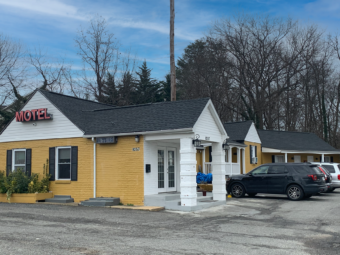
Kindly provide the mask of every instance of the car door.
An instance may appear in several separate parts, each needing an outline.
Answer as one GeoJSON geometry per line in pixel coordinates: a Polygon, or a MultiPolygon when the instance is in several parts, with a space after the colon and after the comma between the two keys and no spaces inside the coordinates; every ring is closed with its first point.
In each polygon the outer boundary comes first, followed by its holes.
{"type": "Polygon", "coordinates": [[[284,165],[273,165],[269,167],[269,168],[267,176],[267,185],[268,193],[279,194],[280,194],[284,193],[288,180],[288,171],[284,165]]]}
{"type": "Polygon", "coordinates": [[[267,179],[266,179],[269,166],[261,166],[248,173],[248,176],[242,181],[244,182],[246,187],[247,193],[267,193],[267,179]]]}

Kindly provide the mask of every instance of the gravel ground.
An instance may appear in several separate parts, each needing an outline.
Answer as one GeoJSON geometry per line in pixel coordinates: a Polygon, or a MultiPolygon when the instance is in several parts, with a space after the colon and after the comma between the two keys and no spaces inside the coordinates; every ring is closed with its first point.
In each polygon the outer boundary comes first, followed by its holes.
{"type": "Polygon", "coordinates": [[[0,203],[0,255],[15,254],[115,254],[291,254],[340,254],[340,190],[333,193],[319,195],[303,201],[293,202],[280,195],[260,195],[255,198],[228,199],[226,205],[213,208],[196,213],[183,213],[166,211],[160,212],[150,212],[114,209],[48,205],[40,204],[8,204],[0,203]]]}

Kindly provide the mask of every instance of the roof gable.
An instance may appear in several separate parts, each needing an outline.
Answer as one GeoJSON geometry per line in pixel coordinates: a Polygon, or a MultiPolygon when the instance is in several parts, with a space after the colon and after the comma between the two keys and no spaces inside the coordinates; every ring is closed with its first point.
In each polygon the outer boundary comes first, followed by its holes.
{"type": "Polygon", "coordinates": [[[54,105],[50,101],[46,99],[40,91],[36,91],[30,99],[24,106],[22,109],[23,111],[28,110],[44,108],[47,108],[49,113],[53,115],[53,120],[34,121],[26,122],[16,122],[15,119],[11,121],[7,127],[3,131],[0,136],[0,142],[19,141],[31,140],[50,139],[60,138],[83,137],[83,132],[77,127],[54,105]]]}
{"type": "Polygon", "coordinates": [[[244,140],[248,142],[251,142],[261,144],[261,141],[258,133],[254,123],[252,123],[244,140]]]}

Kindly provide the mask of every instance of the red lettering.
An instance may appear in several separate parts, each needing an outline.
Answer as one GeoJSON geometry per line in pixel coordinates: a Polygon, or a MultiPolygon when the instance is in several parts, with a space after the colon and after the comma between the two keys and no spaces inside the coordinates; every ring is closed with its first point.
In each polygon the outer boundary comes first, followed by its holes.
{"type": "Polygon", "coordinates": [[[16,112],[16,121],[19,122],[23,122],[24,120],[24,112],[22,111],[18,112],[16,112]]]}
{"type": "Polygon", "coordinates": [[[38,120],[43,120],[44,118],[44,112],[42,111],[46,110],[42,108],[37,110],[38,114],[37,112],[38,118],[38,120]]]}
{"type": "Polygon", "coordinates": [[[44,111],[44,118],[47,120],[52,118],[47,114],[47,108],[45,108],[44,111]]]}
{"type": "Polygon", "coordinates": [[[36,120],[36,113],[38,110],[37,109],[33,109],[32,111],[31,109],[32,115],[33,120],[36,120]]]}
{"type": "Polygon", "coordinates": [[[27,110],[26,110],[24,114],[24,120],[27,121],[27,122],[31,120],[32,116],[32,115],[31,111],[27,110]]]}

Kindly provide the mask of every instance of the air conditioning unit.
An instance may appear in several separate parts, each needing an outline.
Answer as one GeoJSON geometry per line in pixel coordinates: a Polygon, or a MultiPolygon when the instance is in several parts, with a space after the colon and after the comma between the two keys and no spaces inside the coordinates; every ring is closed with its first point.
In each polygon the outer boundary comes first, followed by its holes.
{"type": "Polygon", "coordinates": [[[252,164],[257,164],[258,162],[258,158],[257,157],[253,157],[252,160],[252,164]]]}

